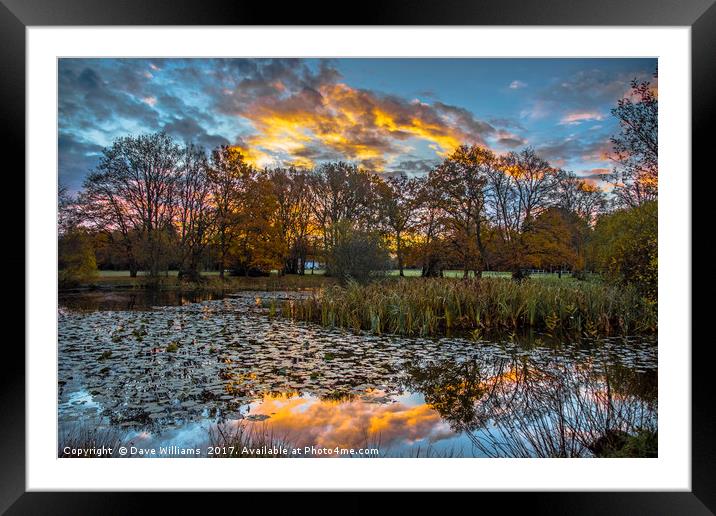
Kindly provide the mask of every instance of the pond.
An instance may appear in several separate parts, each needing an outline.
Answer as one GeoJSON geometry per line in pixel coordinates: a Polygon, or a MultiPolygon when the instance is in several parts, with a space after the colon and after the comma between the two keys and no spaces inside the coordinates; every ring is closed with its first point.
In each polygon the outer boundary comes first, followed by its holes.
{"type": "Polygon", "coordinates": [[[492,342],[460,337],[414,338],[360,334],[272,317],[266,306],[307,293],[291,292],[243,292],[220,297],[128,300],[112,292],[60,296],[58,357],[59,455],[67,445],[125,443],[140,456],[256,456],[501,457],[593,457],[606,437],[657,428],[657,349],[655,337],[621,337],[561,343],[540,335],[527,340],[508,338],[492,342]]]}

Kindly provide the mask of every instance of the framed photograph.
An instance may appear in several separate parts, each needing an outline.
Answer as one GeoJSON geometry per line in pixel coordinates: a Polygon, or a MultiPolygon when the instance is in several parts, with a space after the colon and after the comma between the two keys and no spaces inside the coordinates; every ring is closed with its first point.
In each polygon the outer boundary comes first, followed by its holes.
{"type": "Polygon", "coordinates": [[[707,126],[713,114],[715,8],[710,0],[658,4],[496,2],[366,6],[343,26],[296,12],[230,3],[98,3],[1,0],[3,142],[9,156],[21,156],[16,189],[25,191],[25,341],[5,379],[2,506],[9,514],[99,512],[109,505],[139,508],[126,491],[429,491],[524,492],[531,509],[595,513],[710,514],[715,506],[713,424],[705,351],[692,343],[692,168],[705,160],[707,126]]]}

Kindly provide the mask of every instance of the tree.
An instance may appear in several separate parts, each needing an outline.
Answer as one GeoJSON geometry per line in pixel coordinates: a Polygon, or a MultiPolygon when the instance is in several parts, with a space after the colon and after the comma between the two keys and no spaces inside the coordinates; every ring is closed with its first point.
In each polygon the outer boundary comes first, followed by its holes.
{"type": "Polygon", "coordinates": [[[545,160],[538,156],[533,148],[527,148],[519,152],[511,152],[499,160],[499,165],[488,174],[487,195],[492,208],[499,241],[494,241],[503,266],[517,274],[528,264],[525,254],[527,250],[524,235],[527,226],[542,212],[554,204],[553,199],[557,184],[557,171],[545,160]]]}
{"type": "Polygon", "coordinates": [[[207,176],[211,193],[211,198],[215,213],[216,236],[218,245],[218,261],[219,275],[223,279],[226,266],[228,252],[232,242],[232,235],[237,234],[231,230],[236,223],[236,214],[241,208],[240,203],[246,199],[245,188],[253,171],[251,166],[245,162],[243,154],[238,148],[224,145],[213,150],[207,176]]]}
{"type": "Polygon", "coordinates": [[[658,99],[656,91],[648,81],[640,81],[633,79],[630,95],[619,100],[617,106],[611,112],[619,121],[620,133],[611,138],[615,155],[616,166],[611,177],[614,188],[613,192],[616,205],[620,207],[634,207],[656,199],[658,194],[658,99]]]}
{"type": "Polygon", "coordinates": [[[653,301],[657,301],[658,271],[658,201],[646,201],[634,208],[625,208],[601,216],[596,224],[594,234],[589,245],[589,258],[595,269],[601,272],[612,282],[622,285],[635,285],[644,296],[653,301]]]}
{"type": "Polygon", "coordinates": [[[82,282],[88,281],[95,277],[97,272],[96,260],[91,237],[87,232],[79,228],[75,227],[63,233],[60,237],[58,243],[58,259],[59,281],[60,285],[65,286],[72,286],[82,282]]]}
{"type": "Polygon", "coordinates": [[[285,255],[285,249],[277,220],[277,202],[268,172],[252,170],[250,174],[245,175],[242,184],[241,195],[233,216],[234,224],[228,231],[228,239],[231,243],[228,255],[232,264],[233,273],[237,275],[267,275],[275,268],[281,268],[285,255]]]}
{"type": "Polygon", "coordinates": [[[382,244],[380,235],[376,232],[371,232],[351,228],[347,220],[340,223],[345,226],[336,232],[337,240],[327,256],[327,273],[344,281],[351,279],[360,282],[364,282],[377,275],[384,274],[390,267],[390,261],[387,249],[382,244]]]}
{"type": "Polygon", "coordinates": [[[508,176],[513,193],[513,198],[516,205],[511,208],[512,215],[515,219],[512,225],[522,232],[525,222],[537,216],[540,211],[550,206],[553,193],[557,186],[557,170],[551,167],[547,161],[538,156],[533,148],[527,148],[518,153],[510,151],[501,162],[501,171],[508,176]]]}
{"type": "Polygon", "coordinates": [[[165,132],[116,139],[110,147],[104,149],[97,168],[89,175],[84,184],[84,192],[80,198],[87,223],[111,235],[120,235],[126,251],[131,275],[136,276],[138,262],[142,259],[151,277],[157,278],[167,234],[173,222],[176,207],[175,200],[180,174],[181,149],[165,132]]]}
{"type": "Polygon", "coordinates": [[[439,197],[435,189],[434,183],[426,179],[420,183],[417,195],[417,216],[416,229],[418,233],[417,243],[412,246],[411,251],[414,256],[413,260],[421,265],[421,277],[441,277],[446,259],[446,245],[441,236],[444,231],[444,219],[439,203],[439,197]]]}
{"type": "Polygon", "coordinates": [[[587,223],[574,212],[563,208],[553,207],[543,211],[533,220],[528,221],[525,228],[524,236],[525,254],[524,263],[531,267],[545,269],[558,269],[581,270],[584,266],[584,236],[588,228],[587,223]]]}
{"type": "Polygon", "coordinates": [[[395,242],[395,249],[400,277],[404,276],[404,241],[406,234],[414,229],[418,221],[418,213],[420,206],[420,191],[423,180],[416,178],[409,178],[403,174],[389,178],[380,184],[380,210],[383,215],[385,225],[395,242]]]}
{"type": "Polygon", "coordinates": [[[268,172],[277,206],[276,220],[284,252],[283,272],[293,274],[304,274],[309,244],[308,243],[311,218],[311,208],[313,200],[309,186],[309,172],[292,167],[290,168],[275,168],[268,172]]]}
{"type": "Polygon", "coordinates": [[[343,238],[342,232],[354,229],[364,231],[369,231],[376,221],[375,212],[376,202],[376,180],[373,175],[355,165],[342,162],[324,163],[312,172],[309,182],[313,201],[313,213],[322,238],[324,252],[327,256],[339,240],[343,238]]]}
{"type": "Polygon", "coordinates": [[[211,240],[215,215],[215,211],[210,204],[211,196],[211,187],[208,177],[208,165],[206,155],[203,149],[188,144],[183,152],[182,163],[182,173],[178,186],[178,202],[176,223],[178,236],[179,260],[179,277],[195,282],[199,280],[199,266],[205,251],[211,240]]]}
{"type": "Polygon", "coordinates": [[[451,234],[451,241],[454,248],[461,256],[466,278],[469,270],[474,270],[477,274],[490,267],[483,239],[483,234],[487,222],[485,196],[485,189],[489,175],[497,166],[497,159],[489,149],[475,145],[470,147],[464,145],[459,147],[439,165],[430,172],[428,180],[432,185],[431,191],[435,194],[437,203],[445,216],[445,226],[451,234]]]}
{"type": "Polygon", "coordinates": [[[555,193],[554,205],[574,213],[591,225],[595,223],[598,216],[606,210],[607,204],[606,194],[597,186],[577,177],[574,173],[561,170],[557,174],[556,179],[557,183],[555,193]]]}

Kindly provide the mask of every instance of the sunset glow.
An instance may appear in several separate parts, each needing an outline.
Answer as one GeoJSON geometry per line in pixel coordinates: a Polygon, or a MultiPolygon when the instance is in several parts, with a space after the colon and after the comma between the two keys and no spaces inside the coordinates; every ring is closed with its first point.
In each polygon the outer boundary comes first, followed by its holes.
{"type": "Polygon", "coordinates": [[[250,163],[259,167],[286,165],[309,168],[326,161],[347,160],[377,172],[402,172],[421,176],[461,144],[485,144],[499,155],[531,145],[554,166],[567,168],[596,183],[600,178],[591,171],[611,168],[609,137],[618,127],[609,110],[628,92],[631,79],[648,79],[655,68],[654,59],[344,59],[332,60],[274,59],[61,59],[59,63],[59,181],[75,192],[96,165],[102,148],[121,135],[162,130],[181,141],[192,141],[209,149],[219,145],[236,146],[250,163]]]}

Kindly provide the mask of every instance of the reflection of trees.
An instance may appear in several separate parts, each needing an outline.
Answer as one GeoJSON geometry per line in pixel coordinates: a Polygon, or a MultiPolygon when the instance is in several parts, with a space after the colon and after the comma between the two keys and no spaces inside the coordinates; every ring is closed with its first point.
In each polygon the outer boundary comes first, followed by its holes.
{"type": "Polygon", "coordinates": [[[426,400],[455,431],[464,431],[479,453],[492,457],[576,457],[590,455],[589,449],[601,438],[620,432],[633,433],[642,428],[656,430],[656,371],[638,373],[628,368],[595,361],[576,365],[556,359],[504,358],[486,357],[463,362],[447,360],[429,366],[411,365],[407,367],[408,386],[423,393],[426,400]]]}
{"type": "Polygon", "coordinates": [[[409,377],[406,383],[407,390],[415,390],[423,393],[425,399],[455,431],[472,430],[482,427],[489,418],[489,415],[501,401],[501,397],[496,392],[501,386],[499,378],[508,368],[507,360],[502,360],[494,364],[491,372],[486,371],[484,365],[473,359],[461,362],[446,360],[441,361],[436,365],[425,366],[415,365],[408,365],[406,371],[409,377]]]}

